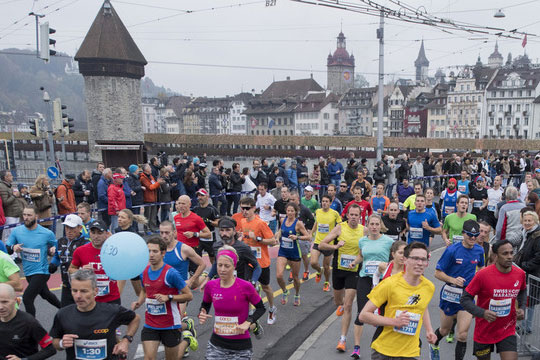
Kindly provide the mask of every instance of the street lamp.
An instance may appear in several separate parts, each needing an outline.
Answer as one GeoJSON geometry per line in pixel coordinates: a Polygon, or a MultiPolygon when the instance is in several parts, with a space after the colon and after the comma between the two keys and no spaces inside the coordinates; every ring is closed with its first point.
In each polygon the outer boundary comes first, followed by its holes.
{"type": "Polygon", "coordinates": [[[494,15],[495,18],[504,18],[505,16],[505,15],[502,11],[502,9],[499,9],[494,15]]]}

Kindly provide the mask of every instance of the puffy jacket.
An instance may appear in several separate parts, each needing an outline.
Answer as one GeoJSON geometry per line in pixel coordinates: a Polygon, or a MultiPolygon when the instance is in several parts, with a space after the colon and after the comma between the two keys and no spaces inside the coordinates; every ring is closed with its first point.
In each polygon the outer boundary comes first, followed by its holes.
{"type": "MultiPolygon", "coordinates": [[[[51,217],[52,213],[52,207],[54,203],[54,196],[51,191],[47,188],[45,189],[39,188],[35,185],[30,188],[29,194],[32,200],[38,211],[38,217],[41,219],[51,217]]],[[[51,221],[41,222],[40,225],[45,226],[52,225],[52,219],[51,221]]]]}
{"type": "Polygon", "coordinates": [[[72,187],[67,180],[63,180],[61,184],[57,187],[56,192],[58,212],[61,215],[73,213],[77,211],[75,196],[72,187]],[[60,202],[60,198],[63,198],[60,202]]]}
{"type": "Polygon", "coordinates": [[[75,197],[76,204],[86,201],[87,203],[91,204],[95,202],[94,194],[92,182],[91,180],[85,181],[82,178],[80,174],[76,180],[73,186],[73,190],[75,197]],[[87,190],[90,190],[90,195],[87,196],[83,193],[87,190]]]}
{"type": "Polygon", "coordinates": [[[4,213],[5,217],[11,217],[20,218],[22,215],[23,207],[23,203],[16,198],[13,192],[12,184],[6,182],[0,179],[0,196],[3,206],[4,213]]]}
{"type": "Polygon", "coordinates": [[[526,234],[525,242],[522,248],[518,254],[517,265],[523,269],[527,274],[531,274],[538,277],[540,276],[540,226],[538,226],[530,232],[526,234]]]}
{"type": "Polygon", "coordinates": [[[108,206],[108,194],[107,196],[108,187],[111,183],[111,180],[106,179],[103,175],[102,175],[97,184],[98,204],[98,208],[101,209],[106,209],[108,206]]]}
{"type": "Polygon", "coordinates": [[[335,180],[340,180],[342,175],[344,171],[342,164],[339,162],[334,163],[330,162],[327,166],[328,173],[330,177],[330,179],[335,180]],[[339,173],[336,172],[340,171],[339,172],[339,173]]]}
{"type": "Polygon", "coordinates": [[[223,186],[219,178],[219,176],[212,172],[209,177],[209,191],[210,195],[217,195],[221,194],[223,187],[223,186]]]}
{"type": "Polygon", "coordinates": [[[132,206],[138,205],[142,205],[143,203],[143,192],[141,183],[139,179],[139,176],[132,173],[131,173],[127,176],[126,180],[129,185],[130,189],[136,193],[136,195],[131,195],[132,206]]]}
{"type": "Polygon", "coordinates": [[[123,185],[110,184],[107,191],[108,197],[108,215],[117,215],[118,212],[126,208],[126,200],[124,192],[123,185]]]}
{"type": "Polygon", "coordinates": [[[144,172],[140,174],[140,181],[142,185],[147,189],[143,191],[143,197],[144,203],[152,203],[157,202],[157,190],[160,186],[160,183],[156,181],[152,175],[146,175],[144,172]]]}
{"type": "Polygon", "coordinates": [[[516,200],[513,201],[509,201],[501,207],[498,213],[498,219],[496,227],[496,240],[508,240],[512,243],[515,252],[520,246],[522,239],[522,231],[521,233],[522,226],[520,220],[520,210],[526,205],[516,200]]]}

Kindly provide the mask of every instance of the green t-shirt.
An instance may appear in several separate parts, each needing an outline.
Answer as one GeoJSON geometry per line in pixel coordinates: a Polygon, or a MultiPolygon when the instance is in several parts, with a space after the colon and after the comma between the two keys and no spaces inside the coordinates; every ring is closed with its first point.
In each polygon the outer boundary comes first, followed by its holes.
{"type": "Polygon", "coordinates": [[[460,218],[457,213],[453,213],[445,217],[444,223],[443,225],[443,229],[448,230],[448,237],[452,243],[462,241],[464,236],[462,235],[464,222],[468,220],[477,220],[476,215],[467,213],[464,217],[460,218]]]}
{"type": "Polygon", "coordinates": [[[305,206],[314,214],[316,210],[320,207],[318,202],[313,197],[309,200],[308,200],[304,197],[302,197],[301,200],[301,204],[305,206]]]}
{"type": "Polygon", "coordinates": [[[11,258],[10,256],[2,251],[0,251],[0,283],[3,283],[9,281],[9,276],[10,276],[20,271],[19,267],[16,264],[11,258]]]}

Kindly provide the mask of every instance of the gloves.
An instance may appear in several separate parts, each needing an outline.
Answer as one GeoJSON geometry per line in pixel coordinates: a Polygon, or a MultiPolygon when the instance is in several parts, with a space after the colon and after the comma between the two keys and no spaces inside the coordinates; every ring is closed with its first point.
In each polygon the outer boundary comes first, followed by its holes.
{"type": "Polygon", "coordinates": [[[57,265],[50,263],[48,269],[49,273],[52,274],[56,272],[58,267],[57,265]]]}

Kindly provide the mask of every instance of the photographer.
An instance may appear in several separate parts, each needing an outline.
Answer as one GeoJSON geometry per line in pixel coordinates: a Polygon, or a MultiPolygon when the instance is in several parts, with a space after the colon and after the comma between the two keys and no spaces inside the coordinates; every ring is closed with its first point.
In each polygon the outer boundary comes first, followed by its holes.
{"type": "MultiPolygon", "coordinates": [[[[30,196],[32,200],[38,211],[38,218],[42,219],[47,218],[52,216],[52,207],[54,203],[54,196],[51,190],[49,182],[45,175],[39,175],[36,179],[34,185],[30,189],[30,196]]],[[[50,220],[48,221],[40,222],[40,225],[47,228],[51,231],[53,222],[54,221],[50,220]]]]}

